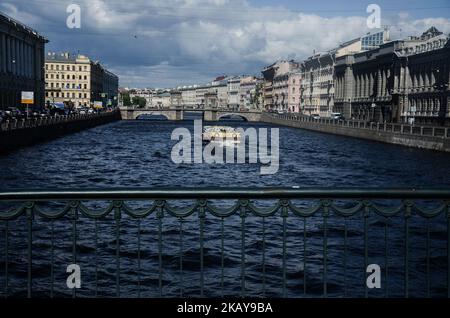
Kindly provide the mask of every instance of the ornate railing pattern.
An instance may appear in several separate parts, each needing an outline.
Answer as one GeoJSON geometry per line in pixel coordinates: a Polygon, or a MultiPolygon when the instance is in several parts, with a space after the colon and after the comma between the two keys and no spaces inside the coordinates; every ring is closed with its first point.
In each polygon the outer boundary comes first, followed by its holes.
{"type": "MultiPolygon", "coordinates": [[[[50,296],[54,296],[54,226],[53,221],[69,217],[72,231],[72,262],[77,263],[77,224],[81,217],[93,220],[95,224],[95,297],[98,289],[98,223],[109,216],[113,216],[115,241],[115,296],[125,296],[121,292],[121,220],[125,215],[137,221],[137,248],[138,266],[136,270],[138,293],[141,297],[141,221],[151,216],[157,217],[158,283],[159,296],[163,298],[163,219],[172,218],[179,222],[179,296],[183,296],[183,267],[184,221],[191,217],[198,217],[198,246],[199,250],[198,269],[200,287],[198,296],[205,297],[205,262],[204,258],[205,238],[205,219],[209,214],[220,227],[220,248],[221,270],[220,287],[223,294],[224,282],[224,219],[234,216],[239,217],[240,245],[240,296],[245,297],[247,293],[246,282],[246,222],[251,216],[260,219],[261,263],[261,296],[266,296],[266,234],[271,225],[267,220],[271,217],[281,218],[281,259],[280,296],[288,297],[287,288],[287,219],[296,218],[300,225],[296,235],[303,240],[303,257],[298,260],[304,271],[302,282],[303,294],[307,295],[308,281],[307,270],[308,266],[307,249],[308,237],[307,220],[315,217],[321,221],[322,261],[322,296],[328,296],[328,270],[329,266],[328,247],[331,216],[347,219],[355,216],[361,217],[364,249],[364,260],[363,269],[367,268],[369,260],[369,217],[375,215],[386,220],[384,227],[384,263],[385,296],[389,296],[388,283],[389,279],[388,262],[389,220],[397,218],[403,223],[403,296],[410,297],[410,261],[413,250],[410,240],[410,220],[418,218],[424,220],[426,229],[425,235],[426,247],[426,270],[424,279],[426,283],[426,295],[431,296],[430,246],[432,242],[429,220],[442,216],[446,219],[446,261],[445,270],[438,273],[440,281],[446,281],[446,295],[450,298],[450,190],[361,189],[254,189],[200,189],[136,190],[38,191],[0,192],[0,203],[21,204],[6,211],[0,211],[0,221],[4,226],[3,250],[4,254],[3,294],[6,298],[9,294],[9,277],[8,258],[11,247],[9,238],[12,231],[8,223],[22,218],[26,218],[26,249],[27,277],[26,296],[33,297],[33,225],[36,217],[50,220],[51,236],[51,261],[50,296]],[[39,206],[44,202],[61,202],[68,202],[60,211],[46,211],[39,206]],[[90,209],[84,202],[94,200],[108,200],[110,205],[99,211],[90,209]],[[128,201],[152,201],[150,207],[136,209],[129,206],[128,201]],[[179,208],[170,203],[175,200],[195,200],[190,206],[179,208]],[[233,200],[235,205],[225,208],[214,204],[212,200],[233,200]],[[400,200],[397,205],[384,206],[376,200],[400,200]],[[263,200],[276,200],[272,206],[259,207],[257,203],[263,200]],[[313,205],[299,206],[295,203],[299,200],[316,200],[313,205]],[[433,207],[424,207],[416,202],[434,201],[433,207]],[[351,200],[353,205],[346,207],[339,204],[343,200],[351,200]]],[[[347,221],[343,229],[343,245],[344,285],[346,281],[349,243],[347,221]]],[[[343,286],[343,296],[347,296],[347,286],[343,286]]],[[[369,289],[365,288],[364,296],[369,297],[369,289]]],[[[75,288],[72,296],[76,296],[75,288]]]]}

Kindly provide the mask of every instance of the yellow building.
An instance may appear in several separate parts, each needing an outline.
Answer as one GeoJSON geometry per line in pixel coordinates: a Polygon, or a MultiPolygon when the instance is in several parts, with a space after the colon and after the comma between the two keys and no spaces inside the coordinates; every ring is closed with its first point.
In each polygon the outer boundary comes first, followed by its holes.
{"type": "Polygon", "coordinates": [[[104,106],[107,105],[109,100],[117,100],[118,88],[118,80],[117,76],[106,70],[99,63],[94,61],[83,55],[72,56],[68,53],[63,53],[59,54],[53,53],[48,53],[45,63],[46,103],[63,102],[67,103],[72,102],[75,107],[91,106],[96,102],[102,102],[104,106]],[[105,87],[105,83],[109,84],[105,87]]]}

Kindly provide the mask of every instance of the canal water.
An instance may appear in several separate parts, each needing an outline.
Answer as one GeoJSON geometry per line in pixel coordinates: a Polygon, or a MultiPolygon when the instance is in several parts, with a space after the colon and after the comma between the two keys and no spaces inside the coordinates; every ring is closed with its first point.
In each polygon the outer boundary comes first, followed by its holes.
{"type": "MultiPolygon", "coordinates": [[[[171,133],[175,128],[185,127],[193,131],[193,121],[174,122],[153,120],[115,122],[19,150],[0,156],[0,190],[27,188],[39,189],[135,187],[301,187],[369,187],[450,188],[450,154],[428,151],[265,124],[232,121],[220,123],[245,128],[280,128],[280,170],[274,175],[260,175],[261,164],[174,164],[171,159],[172,146],[171,133]]],[[[201,290],[199,221],[196,215],[183,220],[181,234],[179,220],[167,215],[163,220],[160,247],[157,218],[153,214],[140,222],[124,215],[120,223],[120,292],[122,296],[159,296],[161,279],[162,294],[168,296],[198,296],[201,290]]],[[[249,296],[281,296],[283,272],[282,253],[282,219],[279,215],[266,218],[263,226],[261,218],[250,216],[246,218],[245,251],[245,265],[241,263],[241,220],[237,214],[225,219],[222,227],[221,219],[206,214],[203,257],[204,261],[203,283],[205,296],[238,296],[242,291],[242,269],[245,269],[245,294],[249,296]]],[[[290,215],[287,220],[286,247],[286,290],[289,297],[319,296],[323,293],[324,265],[323,237],[324,227],[322,218],[319,214],[306,220],[290,215]]],[[[327,291],[330,296],[364,296],[366,275],[364,264],[363,225],[361,214],[347,219],[331,216],[327,225],[327,291]]],[[[77,263],[82,269],[82,287],[76,294],[81,297],[95,296],[96,288],[99,296],[114,296],[116,292],[116,223],[111,215],[107,220],[97,221],[97,240],[94,221],[81,217],[77,222],[77,263]]],[[[52,222],[36,217],[33,224],[33,295],[48,296],[53,286],[55,296],[72,295],[66,286],[66,267],[73,262],[72,222],[69,217],[52,222]]],[[[446,221],[443,216],[429,222],[431,243],[428,258],[426,251],[427,222],[415,215],[410,224],[409,290],[412,295],[426,296],[428,291],[434,296],[445,296],[446,265],[446,221]]],[[[404,292],[404,221],[402,217],[386,219],[371,214],[369,225],[368,262],[381,265],[382,287],[368,292],[372,297],[402,296],[404,292]]],[[[27,272],[27,230],[25,217],[8,223],[0,222],[0,293],[19,296],[25,295],[27,272]],[[8,235],[8,249],[6,253],[6,235],[8,235]],[[4,273],[8,264],[8,276],[4,273]]],[[[85,204],[93,210],[106,207],[105,201],[85,204]]],[[[150,202],[129,203],[134,208],[150,207],[150,202]]],[[[41,205],[44,210],[60,209],[59,204],[41,205]]],[[[318,202],[296,202],[300,206],[310,206],[318,202]]],[[[261,207],[267,207],[276,202],[259,202],[261,207]]],[[[188,203],[175,201],[174,206],[185,207],[188,203]]],[[[218,206],[230,206],[232,202],[217,202],[218,206]]],[[[436,207],[431,203],[423,202],[424,207],[436,207]]],[[[341,202],[345,208],[353,205],[349,202],[341,202]]],[[[387,205],[399,202],[379,202],[387,205]]]]}

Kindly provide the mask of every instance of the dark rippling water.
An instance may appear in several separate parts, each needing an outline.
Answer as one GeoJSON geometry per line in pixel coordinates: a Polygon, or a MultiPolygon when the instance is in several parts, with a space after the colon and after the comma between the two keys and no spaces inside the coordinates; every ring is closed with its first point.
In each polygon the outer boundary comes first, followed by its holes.
{"type": "MultiPolygon", "coordinates": [[[[450,186],[450,155],[349,138],[280,127],[280,169],[276,175],[259,175],[260,165],[241,164],[211,165],[204,164],[176,165],[171,161],[171,131],[181,125],[193,130],[193,122],[139,121],[122,121],[95,128],[0,156],[0,189],[34,188],[38,189],[134,187],[233,187],[264,186],[287,187],[424,187],[441,188],[450,186]]],[[[140,250],[138,254],[138,222],[124,215],[120,224],[120,290],[123,297],[145,296],[159,296],[159,269],[158,222],[153,214],[140,223],[140,250]]],[[[365,274],[362,215],[345,220],[331,215],[327,224],[328,293],[332,296],[364,296],[365,274]],[[347,227],[345,245],[345,223],[347,227]]],[[[182,230],[183,249],[180,250],[180,222],[167,214],[163,220],[162,243],[162,294],[168,296],[198,296],[200,292],[199,218],[195,215],[183,221],[182,230]]],[[[306,281],[306,296],[320,296],[323,290],[323,221],[320,215],[308,219],[305,224],[301,218],[290,215],[287,220],[286,247],[287,296],[302,297],[306,281]]],[[[261,218],[248,216],[245,225],[245,287],[247,296],[262,296],[264,287],[266,296],[280,296],[282,291],[282,218],[278,215],[265,220],[265,243],[261,218]]],[[[224,220],[224,251],[222,260],[221,245],[222,229],[220,220],[208,214],[205,221],[204,242],[204,296],[238,296],[241,291],[241,221],[238,215],[224,220]]],[[[97,267],[98,296],[114,296],[116,291],[116,223],[111,216],[97,223],[98,241],[95,245],[95,222],[82,216],[77,222],[77,262],[82,268],[82,286],[77,295],[85,297],[95,296],[97,267]]],[[[55,296],[71,295],[66,286],[66,266],[72,263],[72,221],[68,218],[52,222],[37,217],[33,223],[33,295],[48,296],[51,288],[51,272],[53,267],[55,296]],[[51,267],[52,254],[55,263],[51,267]]],[[[404,283],[404,226],[402,217],[387,220],[372,214],[369,219],[369,263],[379,264],[382,269],[382,289],[369,291],[370,296],[382,297],[387,289],[390,296],[402,296],[404,283]],[[386,251],[388,274],[386,282],[386,251]]],[[[25,217],[8,223],[8,295],[26,296],[27,258],[27,230],[25,217]]],[[[425,296],[427,292],[426,222],[415,215],[410,223],[410,293],[416,296],[425,296]]],[[[442,216],[430,222],[430,247],[429,264],[430,291],[433,296],[446,296],[446,219],[442,216]]],[[[0,293],[5,293],[5,222],[1,222],[0,251],[0,293]]],[[[264,124],[234,122],[237,127],[274,127],[264,124]]],[[[106,206],[105,202],[86,203],[91,209],[100,209],[106,206]]],[[[46,204],[40,207],[49,211],[59,210],[62,206],[46,204]]],[[[150,203],[130,203],[135,209],[151,204],[150,203]]],[[[301,207],[318,202],[295,202],[301,207]]],[[[272,202],[259,202],[260,206],[268,206],[272,202]]],[[[350,202],[342,202],[342,206],[352,206],[350,202]]],[[[232,203],[216,202],[220,206],[232,203]]],[[[180,206],[186,202],[174,202],[180,206]]]]}

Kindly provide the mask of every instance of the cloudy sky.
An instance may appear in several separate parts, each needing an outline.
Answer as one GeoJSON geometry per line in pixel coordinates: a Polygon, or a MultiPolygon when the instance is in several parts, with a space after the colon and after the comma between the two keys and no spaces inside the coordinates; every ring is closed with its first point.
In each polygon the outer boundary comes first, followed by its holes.
{"type": "Polygon", "coordinates": [[[432,25],[446,33],[450,33],[450,0],[373,0],[369,1],[339,0],[146,0],[1,0],[0,11],[30,26],[49,39],[48,51],[59,51],[79,52],[99,60],[119,76],[121,86],[136,87],[166,87],[207,82],[221,74],[259,74],[261,68],[279,59],[302,59],[312,54],[313,50],[320,51],[329,50],[340,43],[368,32],[366,7],[371,3],[377,3],[381,8],[382,25],[389,25],[393,38],[420,34],[432,25]],[[67,16],[66,9],[73,2],[81,7],[81,29],[69,29],[66,25],[67,16]]]}

